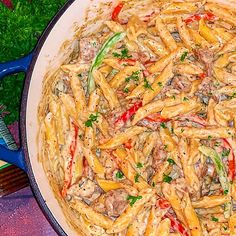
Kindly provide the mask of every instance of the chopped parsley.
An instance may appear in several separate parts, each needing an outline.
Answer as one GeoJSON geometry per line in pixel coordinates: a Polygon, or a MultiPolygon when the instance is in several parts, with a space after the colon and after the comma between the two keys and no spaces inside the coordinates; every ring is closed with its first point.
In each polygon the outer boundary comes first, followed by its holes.
{"type": "Polygon", "coordinates": [[[138,168],[142,168],[143,166],[143,164],[139,162],[138,162],[136,166],[138,168]]]}
{"type": "Polygon", "coordinates": [[[163,176],[163,182],[170,183],[172,181],[172,177],[169,176],[165,174],[163,176]]]}
{"type": "Polygon", "coordinates": [[[224,190],[223,194],[224,192],[224,195],[227,195],[229,191],[230,190],[224,190]]]}
{"type": "Polygon", "coordinates": [[[133,74],[125,79],[126,82],[130,82],[131,80],[138,81],[139,81],[139,77],[140,71],[136,71],[131,73],[133,74]]]}
{"type": "Polygon", "coordinates": [[[180,58],[181,62],[183,62],[186,58],[188,54],[187,50],[186,52],[183,53],[180,58]]]}
{"type": "Polygon", "coordinates": [[[119,170],[116,174],[116,178],[118,179],[122,179],[124,176],[124,174],[120,171],[119,170]]]}
{"type": "Polygon", "coordinates": [[[134,178],[135,182],[136,183],[140,182],[139,181],[140,174],[137,173],[134,178]]]}
{"type": "Polygon", "coordinates": [[[189,100],[186,96],[185,98],[184,96],[183,101],[189,101],[189,100]]]}
{"type": "Polygon", "coordinates": [[[164,145],[164,149],[165,151],[168,147],[168,145],[164,145]]]}
{"type": "Polygon", "coordinates": [[[174,160],[170,158],[167,159],[167,161],[170,162],[168,163],[173,165],[176,164],[174,160]]]}
{"type": "Polygon", "coordinates": [[[127,198],[128,201],[130,201],[130,206],[132,207],[136,202],[138,200],[142,199],[142,196],[136,196],[138,197],[129,195],[127,198]]]}
{"type": "Polygon", "coordinates": [[[82,75],[81,73],[77,75],[79,76],[77,77],[80,77],[81,79],[82,75]]]}
{"type": "Polygon", "coordinates": [[[176,97],[174,94],[172,97],[175,101],[176,97]]]}
{"type": "Polygon", "coordinates": [[[212,216],[211,220],[215,222],[218,222],[219,220],[219,219],[213,216],[212,216]]]}
{"type": "Polygon", "coordinates": [[[97,121],[99,115],[98,111],[94,116],[94,114],[90,114],[89,119],[85,122],[85,126],[88,127],[92,127],[93,123],[93,122],[97,121]]]}
{"type": "Polygon", "coordinates": [[[214,146],[217,147],[219,147],[221,143],[219,142],[215,142],[214,146]]]}
{"type": "Polygon", "coordinates": [[[236,92],[234,92],[230,97],[230,99],[236,98],[236,92]]]}
{"type": "Polygon", "coordinates": [[[208,140],[211,140],[212,138],[212,136],[210,134],[208,137],[208,140]]]}
{"type": "Polygon", "coordinates": [[[225,149],[221,152],[221,156],[224,157],[228,157],[230,153],[230,149],[225,149]]]}
{"type": "Polygon", "coordinates": [[[153,181],[152,183],[152,187],[155,187],[155,183],[153,181]]]}
{"type": "Polygon", "coordinates": [[[113,56],[120,59],[127,59],[132,58],[132,56],[128,54],[128,50],[129,49],[125,48],[123,49],[122,49],[120,54],[116,52],[113,53],[113,56]]]}
{"type": "Polygon", "coordinates": [[[162,82],[159,82],[157,83],[159,87],[163,87],[163,86],[162,82]]]}
{"type": "Polygon", "coordinates": [[[123,92],[124,90],[124,93],[129,93],[129,89],[128,88],[124,88],[123,92]]]}
{"type": "Polygon", "coordinates": [[[228,228],[229,227],[223,226],[223,229],[226,231],[228,228]]]}
{"type": "Polygon", "coordinates": [[[181,127],[181,133],[185,132],[184,131],[183,127],[182,129],[181,127]]]}
{"type": "Polygon", "coordinates": [[[153,90],[153,89],[146,78],[144,78],[144,86],[143,84],[144,88],[146,88],[152,90],[153,90]]]}
{"type": "Polygon", "coordinates": [[[165,124],[165,123],[162,122],[160,125],[160,127],[164,129],[167,128],[165,124]]]}

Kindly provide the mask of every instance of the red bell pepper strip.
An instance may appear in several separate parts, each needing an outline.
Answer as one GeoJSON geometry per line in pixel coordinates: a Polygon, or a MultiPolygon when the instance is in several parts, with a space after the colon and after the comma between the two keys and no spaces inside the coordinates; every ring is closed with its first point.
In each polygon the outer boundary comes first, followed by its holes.
{"type": "Polygon", "coordinates": [[[124,3],[122,2],[118,4],[114,9],[112,13],[112,17],[111,17],[113,21],[118,21],[118,17],[124,5],[124,3]]]}
{"type": "Polygon", "coordinates": [[[7,8],[12,9],[13,9],[13,4],[11,0],[1,0],[1,1],[7,8]]]}
{"type": "Polygon", "coordinates": [[[134,66],[136,64],[137,60],[133,59],[119,59],[119,63],[122,64],[128,64],[130,66],[134,66]]]}
{"type": "Polygon", "coordinates": [[[142,107],[142,102],[138,102],[136,103],[129,109],[125,112],[115,121],[115,125],[121,127],[135,114],[138,110],[138,109],[142,107]]]}
{"type": "Polygon", "coordinates": [[[161,208],[162,209],[166,209],[171,207],[169,206],[171,206],[169,202],[165,199],[160,198],[160,199],[157,200],[156,205],[156,206],[161,208]]]}
{"type": "Polygon", "coordinates": [[[206,78],[207,76],[207,74],[205,73],[201,73],[200,75],[199,73],[199,78],[202,79],[206,78]]]}
{"type": "Polygon", "coordinates": [[[63,187],[62,192],[62,196],[65,197],[67,192],[67,189],[70,187],[72,178],[72,171],[73,163],[75,155],[75,151],[77,146],[78,130],[78,128],[73,122],[72,125],[74,129],[73,139],[70,145],[69,150],[70,155],[70,159],[66,168],[65,174],[65,178],[63,187]]]}
{"type": "Polygon", "coordinates": [[[230,152],[228,156],[228,176],[231,182],[232,181],[233,181],[235,177],[236,166],[235,165],[235,157],[233,149],[231,145],[227,139],[223,139],[224,143],[224,147],[227,148],[231,149],[230,150],[230,152]]]}
{"type": "Polygon", "coordinates": [[[169,219],[171,222],[171,228],[175,231],[179,232],[181,235],[185,236],[189,236],[189,233],[188,233],[186,228],[176,219],[171,215],[167,213],[168,214],[164,215],[163,219],[168,218],[169,218],[169,219]]]}
{"type": "Polygon", "coordinates": [[[152,114],[144,118],[144,119],[149,121],[150,122],[167,122],[171,120],[169,119],[167,119],[161,116],[160,114],[156,113],[154,114],[152,114]]]}
{"type": "Polygon", "coordinates": [[[217,19],[216,15],[214,15],[214,14],[210,12],[205,12],[207,13],[196,14],[189,17],[184,20],[186,24],[192,23],[196,21],[200,21],[202,19],[210,21],[213,21],[217,19]]]}

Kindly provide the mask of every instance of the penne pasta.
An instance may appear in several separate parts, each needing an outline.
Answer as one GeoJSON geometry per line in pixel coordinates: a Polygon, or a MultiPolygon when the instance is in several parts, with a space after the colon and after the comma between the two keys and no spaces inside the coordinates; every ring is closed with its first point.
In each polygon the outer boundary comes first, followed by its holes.
{"type": "Polygon", "coordinates": [[[157,231],[157,235],[169,236],[170,234],[170,229],[171,223],[169,219],[167,218],[163,220],[162,220],[158,226],[157,231]]]}

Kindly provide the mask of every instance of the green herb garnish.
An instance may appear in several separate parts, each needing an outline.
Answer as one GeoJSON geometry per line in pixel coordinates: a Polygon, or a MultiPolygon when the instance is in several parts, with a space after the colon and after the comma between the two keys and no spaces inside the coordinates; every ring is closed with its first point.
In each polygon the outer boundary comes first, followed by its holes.
{"type": "Polygon", "coordinates": [[[120,171],[119,170],[116,174],[116,178],[118,179],[122,179],[124,176],[124,174],[120,171]]]}
{"type": "Polygon", "coordinates": [[[184,96],[183,101],[189,101],[189,100],[186,96],[185,98],[184,96]]]}
{"type": "Polygon", "coordinates": [[[128,201],[130,201],[130,206],[132,207],[136,202],[137,201],[143,198],[141,197],[143,196],[133,196],[129,195],[127,198],[128,201]]]}
{"type": "Polygon", "coordinates": [[[221,156],[224,157],[228,157],[230,153],[230,149],[225,149],[221,152],[221,156]]]}
{"type": "Polygon", "coordinates": [[[165,174],[163,176],[163,182],[170,183],[172,181],[172,177],[169,176],[165,174]]]}
{"type": "Polygon", "coordinates": [[[167,159],[167,161],[170,162],[168,163],[173,165],[176,164],[174,160],[170,158],[167,159]]]}
{"type": "Polygon", "coordinates": [[[152,183],[152,187],[155,187],[155,183],[153,181],[152,183]]]}
{"type": "Polygon", "coordinates": [[[211,220],[215,222],[218,222],[219,220],[219,219],[213,216],[212,216],[211,220]]]}
{"type": "Polygon", "coordinates": [[[162,82],[159,82],[157,83],[159,87],[163,87],[163,86],[162,82]]]}
{"type": "Polygon", "coordinates": [[[130,82],[131,80],[138,81],[139,81],[139,77],[140,71],[136,71],[131,73],[133,74],[125,79],[126,82],[130,82]]]}
{"type": "Polygon", "coordinates": [[[160,125],[161,128],[166,129],[167,128],[165,124],[165,123],[162,122],[160,125]]]}
{"type": "Polygon", "coordinates": [[[85,122],[85,126],[88,127],[92,127],[93,123],[93,122],[97,121],[99,115],[98,111],[94,116],[94,114],[90,114],[89,119],[85,122]]]}
{"type": "Polygon", "coordinates": [[[135,182],[136,183],[140,182],[139,181],[140,174],[137,173],[134,178],[135,182]]]}
{"type": "Polygon", "coordinates": [[[211,140],[212,138],[212,136],[210,134],[208,137],[208,140],[211,140]]]}
{"type": "Polygon", "coordinates": [[[146,88],[152,90],[153,90],[153,89],[146,78],[144,78],[144,88],[146,88]]]}
{"type": "Polygon", "coordinates": [[[139,162],[138,162],[136,166],[138,168],[142,168],[143,166],[143,164],[139,162]]]}
{"type": "Polygon", "coordinates": [[[124,90],[124,93],[129,93],[129,89],[128,88],[124,88],[123,92],[124,90]]]}
{"type": "Polygon", "coordinates": [[[130,55],[128,55],[128,50],[129,49],[125,48],[121,50],[121,54],[120,54],[116,52],[113,53],[113,56],[120,59],[128,59],[133,57],[130,55]]]}
{"type": "Polygon", "coordinates": [[[224,192],[224,195],[227,195],[229,191],[230,190],[224,190],[223,194],[224,192]]]}
{"type": "Polygon", "coordinates": [[[181,62],[183,62],[186,58],[188,54],[187,50],[186,52],[183,53],[180,58],[181,62]]]}
{"type": "Polygon", "coordinates": [[[165,151],[168,147],[168,145],[164,145],[164,149],[165,151]]]}

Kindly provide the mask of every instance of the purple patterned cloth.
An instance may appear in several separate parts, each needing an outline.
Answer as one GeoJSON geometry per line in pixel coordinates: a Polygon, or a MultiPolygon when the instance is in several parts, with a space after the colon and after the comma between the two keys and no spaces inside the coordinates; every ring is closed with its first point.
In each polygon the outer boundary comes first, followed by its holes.
{"type": "Polygon", "coordinates": [[[19,191],[4,197],[0,199],[0,235],[3,236],[57,236],[57,235],[50,225],[40,209],[31,191],[30,186],[19,191]]]}

